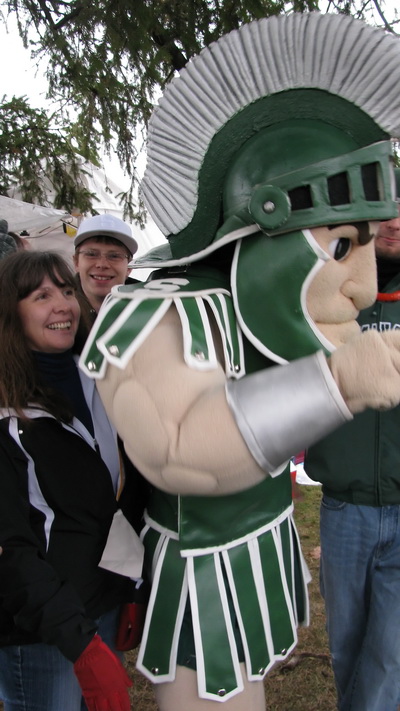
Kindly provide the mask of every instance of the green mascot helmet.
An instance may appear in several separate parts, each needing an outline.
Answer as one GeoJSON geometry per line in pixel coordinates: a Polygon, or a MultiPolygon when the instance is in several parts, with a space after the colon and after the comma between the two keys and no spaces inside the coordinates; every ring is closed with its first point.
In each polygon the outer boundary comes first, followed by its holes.
{"type": "Polygon", "coordinates": [[[352,135],[320,120],[304,119],[286,121],[259,132],[242,147],[228,172],[224,187],[224,223],[217,233],[216,242],[243,224],[256,223],[260,231],[237,241],[231,276],[231,281],[236,311],[242,329],[251,343],[269,359],[280,363],[313,353],[322,347],[328,354],[333,348],[308,315],[306,294],[311,275],[324,265],[326,256],[314,239],[308,228],[327,224],[332,225],[388,218],[388,204],[394,200],[390,142],[384,141],[360,148],[352,135]]]}
{"type": "Polygon", "coordinates": [[[169,242],[135,262],[138,267],[172,266],[199,261],[230,243],[237,245],[230,278],[240,325],[254,346],[265,355],[280,362],[315,351],[319,346],[331,351],[309,318],[305,306],[305,291],[310,273],[323,263],[324,256],[313,242],[308,228],[329,224],[391,219],[397,215],[392,157],[391,138],[400,137],[400,49],[397,39],[346,15],[295,14],[254,21],[228,34],[193,58],[166,90],[150,121],[146,170],[141,188],[147,209],[169,242]],[[266,321],[265,313],[257,313],[253,305],[277,302],[277,282],[285,291],[286,308],[281,314],[292,314],[292,322],[266,321]],[[303,335],[301,351],[294,354],[290,345],[273,334],[294,330],[303,335]]]}
{"type": "Polygon", "coordinates": [[[393,181],[390,161],[391,147],[390,142],[385,141],[360,148],[355,139],[347,132],[320,120],[308,119],[291,119],[262,130],[242,146],[228,172],[224,184],[223,200],[224,222],[220,235],[234,228],[240,217],[244,223],[255,223],[268,235],[278,235],[300,228],[368,220],[387,219],[388,209],[387,202],[393,200],[393,181]]]}
{"type": "MultiPolygon", "coordinates": [[[[400,136],[400,51],[397,38],[344,15],[324,15],[315,12],[278,16],[249,23],[221,38],[188,62],[187,66],[167,87],[149,123],[147,165],[142,184],[143,197],[149,212],[170,244],[163,256],[180,261],[209,249],[226,220],[233,224],[237,212],[240,224],[255,224],[253,214],[246,214],[245,198],[249,197],[249,186],[273,184],[296,199],[304,182],[308,187],[317,199],[319,224],[329,221],[321,206],[331,204],[322,193],[330,187],[322,185],[318,170],[329,170],[333,183],[339,166],[320,165],[328,159],[343,157],[349,187],[360,215],[364,206],[364,219],[389,219],[395,214],[393,196],[388,194],[389,158],[384,159],[382,142],[387,142],[387,152],[391,138],[400,136]],[[263,143],[254,163],[254,175],[248,170],[241,197],[236,178],[239,156],[245,157],[259,139],[263,143]],[[354,165],[359,161],[365,174],[377,162],[379,199],[370,201],[359,184],[366,179],[354,165]],[[294,171],[303,169],[305,173],[293,177],[294,185],[285,182],[294,171]],[[311,138],[303,145],[307,124],[311,138]],[[333,147],[327,155],[323,145],[331,142],[333,147]],[[312,151],[314,128],[318,145],[312,151]],[[294,155],[294,163],[288,162],[289,153],[294,155]],[[357,150],[363,148],[367,151],[357,155],[357,150]]],[[[337,204],[329,212],[342,222],[337,204]]],[[[343,209],[344,216],[350,213],[348,202],[343,209]]],[[[279,191],[280,203],[285,200],[279,191]]]]}

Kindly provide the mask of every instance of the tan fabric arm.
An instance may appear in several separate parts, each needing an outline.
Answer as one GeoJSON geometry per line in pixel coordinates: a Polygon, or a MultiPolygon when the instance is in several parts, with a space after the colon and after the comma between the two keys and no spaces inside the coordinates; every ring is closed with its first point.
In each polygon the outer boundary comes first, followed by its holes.
{"type": "Polygon", "coordinates": [[[123,371],[109,365],[104,379],[96,383],[109,416],[122,438],[128,455],[143,474],[158,487],[171,493],[220,495],[242,490],[260,482],[265,476],[250,452],[239,431],[226,401],[225,388],[226,378],[222,368],[205,372],[191,370],[184,362],[180,321],[175,309],[170,309],[156,329],[151,333],[123,371]]]}

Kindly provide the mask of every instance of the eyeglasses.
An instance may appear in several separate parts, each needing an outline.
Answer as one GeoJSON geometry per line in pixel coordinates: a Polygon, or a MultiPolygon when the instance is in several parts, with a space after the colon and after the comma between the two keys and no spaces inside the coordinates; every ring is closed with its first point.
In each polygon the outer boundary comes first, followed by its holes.
{"type": "Polygon", "coordinates": [[[103,257],[110,263],[116,263],[121,262],[126,259],[129,260],[130,258],[129,256],[120,252],[111,252],[103,253],[99,250],[79,250],[77,253],[83,255],[86,259],[95,261],[103,257]]]}

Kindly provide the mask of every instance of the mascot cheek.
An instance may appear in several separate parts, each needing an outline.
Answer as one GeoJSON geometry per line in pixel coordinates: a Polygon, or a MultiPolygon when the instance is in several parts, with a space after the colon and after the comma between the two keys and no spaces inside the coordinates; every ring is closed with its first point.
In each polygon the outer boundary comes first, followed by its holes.
{"type": "Polygon", "coordinates": [[[275,362],[282,363],[311,354],[323,348],[329,353],[323,338],[308,314],[306,303],[307,286],[322,263],[301,230],[274,237],[270,237],[260,232],[238,242],[233,260],[231,278],[235,307],[240,325],[249,340],[258,351],[275,362]]]}

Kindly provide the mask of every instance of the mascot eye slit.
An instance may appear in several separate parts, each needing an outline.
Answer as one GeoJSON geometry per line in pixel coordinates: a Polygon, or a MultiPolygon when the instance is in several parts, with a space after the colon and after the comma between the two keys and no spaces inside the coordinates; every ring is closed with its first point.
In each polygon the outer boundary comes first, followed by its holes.
{"type": "Polygon", "coordinates": [[[332,241],[329,246],[329,251],[331,255],[335,261],[340,261],[346,258],[349,254],[351,250],[352,246],[352,241],[348,238],[343,237],[332,241]]]}

